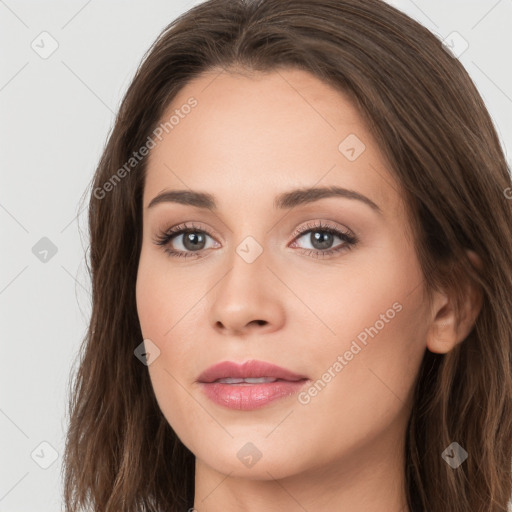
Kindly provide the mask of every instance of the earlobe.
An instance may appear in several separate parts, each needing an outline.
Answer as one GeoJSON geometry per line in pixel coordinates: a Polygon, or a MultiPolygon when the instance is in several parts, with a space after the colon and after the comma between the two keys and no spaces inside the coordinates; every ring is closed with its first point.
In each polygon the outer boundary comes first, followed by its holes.
{"type": "MultiPolygon", "coordinates": [[[[446,353],[453,349],[457,344],[463,342],[470,333],[481,310],[483,300],[482,291],[477,283],[471,282],[468,277],[466,284],[466,290],[462,298],[460,316],[457,320],[453,296],[449,294],[437,293],[434,298],[432,314],[433,316],[427,335],[427,347],[429,351],[442,354],[446,353]]],[[[475,269],[480,270],[483,268],[482,261],[474,251],[467,250],[468,257],[475,269]]]]}

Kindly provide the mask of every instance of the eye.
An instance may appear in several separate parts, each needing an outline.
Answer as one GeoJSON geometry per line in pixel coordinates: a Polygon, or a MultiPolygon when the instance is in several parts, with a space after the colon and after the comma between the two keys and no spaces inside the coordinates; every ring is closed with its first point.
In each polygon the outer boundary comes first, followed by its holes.
{"type": "Polygon", "coordinates": [[[207,238],[212,238],[210,234],[205,230],[193,224],[186,224],[186,223],[174,227],[158,235],[154,241],[158,245],[163,247],[165,252],[174,257],[201,257],[199,253],[212,246],[207,247],[207,238]]]}
{"type": "Polygon", "coordinates": [[[308,224],[298,230],[299,234],[295,239],[292,245],[296,244],[296,240],[304,238],[306,243],[310,244],[311,248],[302,248],[303,253],[316,257],[327,257],[341,251],[348,250],[354,246],[358,241],[357,237],[349,230],[335,227],[328,224],[322,224],[322,220],[315,224],[308,224]],[[332,247],[337,238],[342,242],[332,247]]]}

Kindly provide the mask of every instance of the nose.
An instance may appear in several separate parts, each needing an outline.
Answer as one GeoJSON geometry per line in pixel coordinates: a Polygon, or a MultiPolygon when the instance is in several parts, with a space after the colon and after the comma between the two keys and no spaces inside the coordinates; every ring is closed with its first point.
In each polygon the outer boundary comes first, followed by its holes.
{"type": "Polygon", "coordinates": [[[280,291],[282,284],[267,266],[268,261],[265,249],[262,254],[250,264],[235,252],[230,260],[230,268],[213,290],[210,298],[211,304],[210,310],[212,327],[221,334],[228,335],[241,335],[253,333],[263,334],[272,332],[281,328],[284,322],[285,314],[284,305],[282,301],[283,297],[280,291]]]}

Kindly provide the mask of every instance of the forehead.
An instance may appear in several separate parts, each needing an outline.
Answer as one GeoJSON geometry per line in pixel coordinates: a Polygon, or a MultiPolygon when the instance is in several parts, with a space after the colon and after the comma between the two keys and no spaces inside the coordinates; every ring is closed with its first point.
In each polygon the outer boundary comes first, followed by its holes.
{"type": "Polygon", "coordinates": [[[393,180],[377,145],[356,109],[347,96],[304,71],[291,69],[245,75],[218,70],[213,70],[198,76],[181,89],[167,109],[161,120],[161,126],[168,122],[167,127],[150,153],[145,188],[145,204],[164,188],[189,188],[210,192],[221,197],[233,197],[234,192],[241,202],[254,200],[256,193],[278,193],[293,187],[304,187],[336,185],[354,189],[371,196],[377,203],[391,201],[396,193],[392,184],[393,180]]]}

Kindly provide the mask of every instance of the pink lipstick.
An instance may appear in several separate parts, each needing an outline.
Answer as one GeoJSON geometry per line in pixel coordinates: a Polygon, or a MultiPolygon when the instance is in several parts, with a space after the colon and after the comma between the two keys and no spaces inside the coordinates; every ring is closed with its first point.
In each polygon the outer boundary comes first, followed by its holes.
{"type": "Polygon", "coordinates": [[[246,410],[252,410],[262,407],[275,400],[295,394],[309,381],[308,377],[294,373],[288,370],[272,364],[256,360],[251,360],[241,364],[229,361],[225,361],[210,367],[201,373],[197,380],[206,396],[216,403],[231,409],[246,410]]]}

